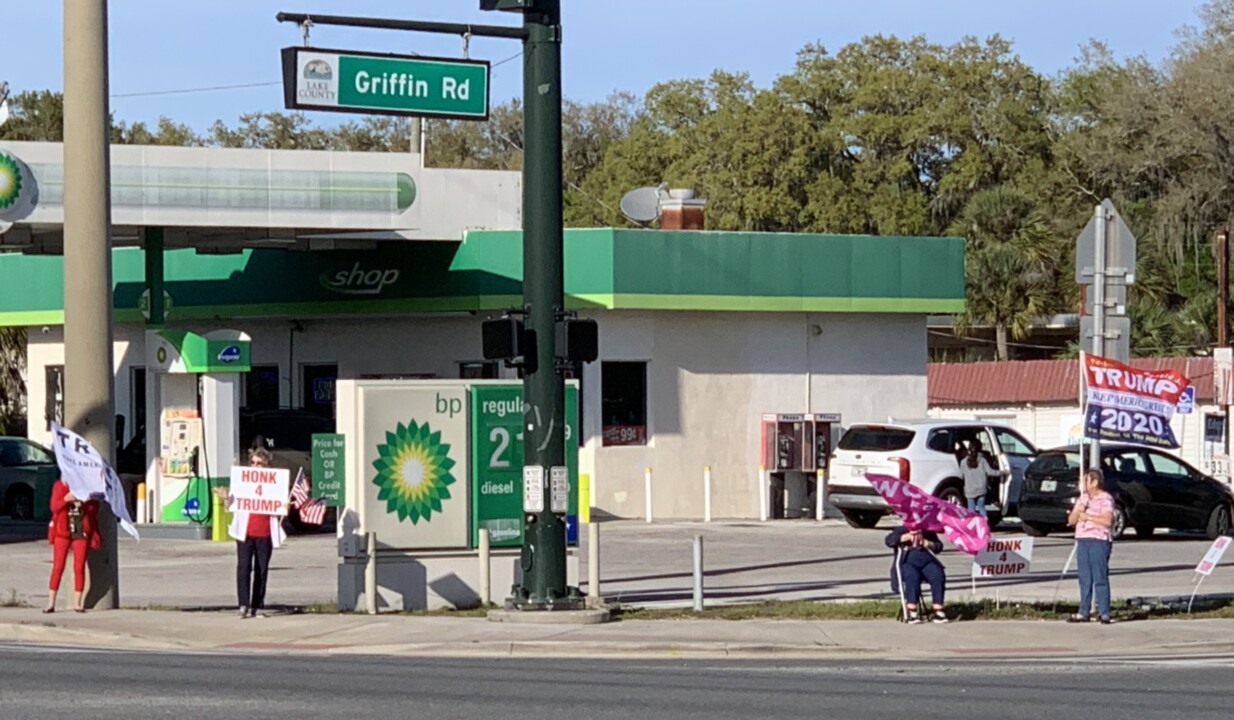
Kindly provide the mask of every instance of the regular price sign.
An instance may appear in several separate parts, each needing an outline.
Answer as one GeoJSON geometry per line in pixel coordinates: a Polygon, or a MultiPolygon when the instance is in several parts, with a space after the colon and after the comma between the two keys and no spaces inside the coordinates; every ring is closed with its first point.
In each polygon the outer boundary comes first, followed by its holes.
{"type": "Polygon", "coordinates": [[[1163,448],[1175,448],[1179,446],[1169,424],[1182,394],[1190,383],[1183,374],[1170,370],[1140,370],[1108,358],[1087,354],[1082,357],[1087,385],[1087,405],[1085,415],[1085,437],[1106,441],[1126,442],[1163,448]]]}
{"type": "Polygon", "coordinates": [[[289,497],[290,473],[287,469],[261,467],[233,466],[230,481],[229,495],[234,499],[234,503],[230,509],[234,512],[246,512],[258,514],[283,516],[287,514],[289,497]]]}
{"type": "Polygon", "coordinates": [[[991,539],[982,550],[976,554],[972,567],[972,578],[997,577],[1013,577],[1030,573],[1033,549],[1033,538],[1028,537],[1010,538],[991,539]]]}

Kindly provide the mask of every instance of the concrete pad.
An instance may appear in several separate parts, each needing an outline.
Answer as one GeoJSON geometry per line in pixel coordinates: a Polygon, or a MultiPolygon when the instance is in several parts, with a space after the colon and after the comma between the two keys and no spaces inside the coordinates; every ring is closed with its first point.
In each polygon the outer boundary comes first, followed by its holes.
{"type": "Polygon", "coordinates": [[[487,615],[489,621],[503,623],[547,625],[591,625],[605,623],[610,620],[610,612],[606,609],[594,608],[596,609],[537,611],[523,611],[499,609],[490,610],[487,615]]]}

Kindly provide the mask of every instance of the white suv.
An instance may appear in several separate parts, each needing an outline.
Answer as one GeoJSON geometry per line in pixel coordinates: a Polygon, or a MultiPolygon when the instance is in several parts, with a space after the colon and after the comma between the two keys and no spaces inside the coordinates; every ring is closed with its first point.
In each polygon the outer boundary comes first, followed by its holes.
{"type": "Polygon", "coordinates": [[[890,509],[865,478],[867,471],[898,477],[933,495],[961,505],[965,502],[962,480],[959,476],[959,462],[969,444],[976,440],[992,468],[1010,472],[987,496],[987,509],[991,528],[1015,510],[1011,505],[1018,496],[1025,469],[1037,454],[1037,448],[1008,426],[979,421],[932,420],[928,421],[896,421],[880,424],[860,424],[848,428],[830,458],[827,487],[830,502],[840,510],[850,526],[866,528],[874,527],[890,509]]]}

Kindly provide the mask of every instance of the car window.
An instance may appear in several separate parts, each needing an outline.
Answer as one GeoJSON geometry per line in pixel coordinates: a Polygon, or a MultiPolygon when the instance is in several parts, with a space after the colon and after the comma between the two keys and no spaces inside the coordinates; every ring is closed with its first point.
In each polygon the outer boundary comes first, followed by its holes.
{"type": "Polygon", "coordinates": [[[939,428],[931,431],[927,440],[927,447],[932,450],[950,454],[954,452],[953,436],[950,428],[939,428]]]}
{"type": "Polygon", "coordinates": [[[254,434],[263,436],[273,449],[307,452],[311,450],[311,436],[316,433],[332,433],[334,429],[333,423],[326,417],[305,414],[284,416],[275,415],[257,419],[252,428],[254,434]]]}
{"type": "Polygon", "coordinates": [[[23,441],[9,441],[0,442],[0,467],[15,467],[45,464],[53,464],[54,462],[50,454],[36,444],[23,441]]]}
{"type": "Polygon", "coordinates": [[[0,467],[15,467],[22,464],[23,455],[17,443],[13,441],[0,441],[0,467]]]}
{"type": "Polygon", "coordinates": [[[999,446],[1003,453],[1012,455],[1029,456],[1035,454],[1034,450],[1025,440],[1009,430],[1002,428],[992,428],[999,446]]]}
{"type": "Polygon", "coordinates": [[[902,450],[910,445],[915,434],[912,430],[879,426],[857,426],[849,429],[840,440],[838,448],[843,450],[858,451],[887,451],[902,450]]]}
{"type": "Polygon", "coordinates": [[[28,443],[20,443],[25,453],[25,458],[23,464],[53,464],[54,461],[50,453],[38,445],[26,442],[28,443]]]}
{"type": "Polygon", "coordinates": [[[1078,453],[1049,452],[1038,456],[1029,466],[1026,472],[1037,474],[1044,474],[1068,470],[1079,472],[1079,457],[1078,453]]]}
{"type": "Polygon", "coordinates": [[[1156,474],[1177,477],[1189,477],[1191,473],[1188,468],[1179,461],[1171,457],[1162,454],[1152,453],[1151,458],[1152,467],[1156,474]]]}
{"type": "Polygon", "coordinates": [[[1142,453],[1138,451],[1123,451],[1125,452],[1103,455],[1102,462],[1105,472],[1132,473],[1147,473],[1151,472],[1142,453]]]}

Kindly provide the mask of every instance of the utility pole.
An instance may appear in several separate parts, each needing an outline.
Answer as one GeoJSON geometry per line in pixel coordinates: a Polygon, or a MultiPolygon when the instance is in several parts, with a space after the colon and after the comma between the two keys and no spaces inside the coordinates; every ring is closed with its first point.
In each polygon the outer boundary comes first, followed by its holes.
{"type": "MultiPolygon", "coordinates": [[[[65,425],[92,443],[103,458],[114,463],[114,401],[112,332],[112,293],[109,141],[107,0],[63,0],[64,89],[64,273],[65,395],[65,425]]],[[[88,554],[91,582],[85,604],[95,608],[119,608],[117,524],[106,502],[99,508],[103,548],[88,554]]]]}
{"type": "MultiPolygon", "coordinates": [[[[1230,347],[1228,330],[1229,326],[1228,314],[1229,294],[1229,226],[1221,226],[1218,230],[1216,238],[1217,260],[1217,312],[1216,345],[1223,348],[1230,347]]],[[[1223,391],[1220,408],[1225,423],[1223,435],[1223,453],[1228,460],[1230,452],[1230,438],[1229,405],[1224,402],[1229,393],[1223,391]]]]}

